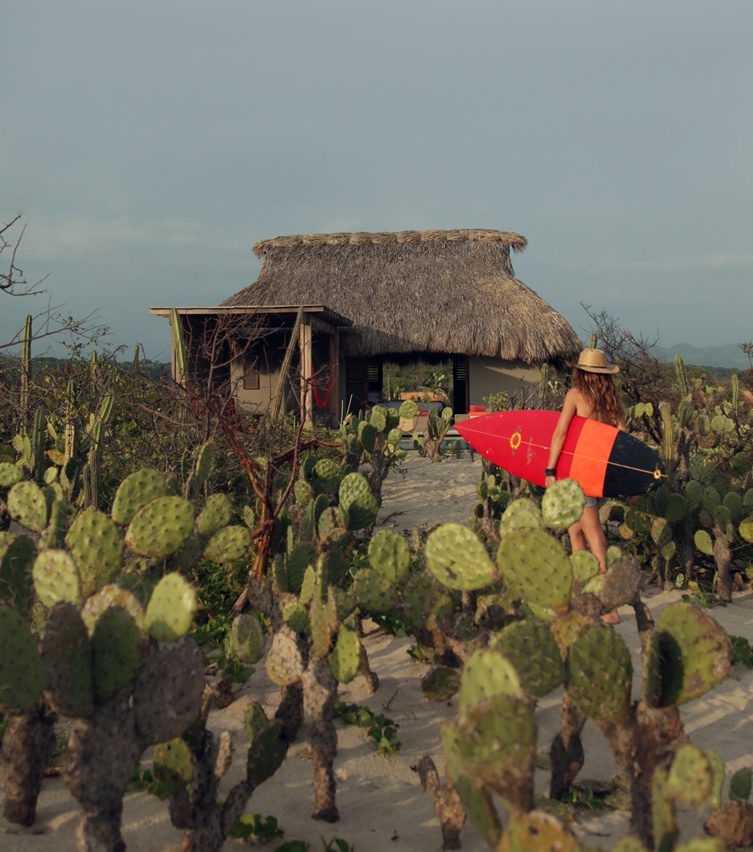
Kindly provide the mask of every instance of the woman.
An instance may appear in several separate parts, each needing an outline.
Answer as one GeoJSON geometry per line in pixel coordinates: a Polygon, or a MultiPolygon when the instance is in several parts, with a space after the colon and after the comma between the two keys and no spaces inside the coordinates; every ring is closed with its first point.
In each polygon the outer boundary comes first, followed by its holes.
{"type": "MultiPolygon", "coordinates": [[[[581,352],[572,376],[572,386],[565,397],[562,411],[553,434],[545,481],[547,488],[554,483],[556,468],[573,416],[577,415],[613,425],[625,431],[624,410],[611,376],[619,372],[619,366],[607,364],[603,350],[588,348],[581,352]]],[[[606,573],[606,540],[599,516],[599,500],[587,495],[583,513],[579,521],[569,527],[568,531],[573,551],[585,550],[587,546],[598,559],[602,573],[606,573]]],[[[606,623],[616,624],[620,622],[620,617],[615,610],[602,618],[606,623]]]]}

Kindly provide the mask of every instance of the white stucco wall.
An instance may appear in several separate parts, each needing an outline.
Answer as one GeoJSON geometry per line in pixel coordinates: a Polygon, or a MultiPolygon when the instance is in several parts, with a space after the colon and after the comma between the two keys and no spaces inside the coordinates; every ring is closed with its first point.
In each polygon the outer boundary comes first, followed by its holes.
{"type": "Polygon", "coordinates": [[[251,390],[243,388],[243,375],[244,365],[242,359],[231,362],[231,380],[234,391],[234,395],[239,408],[247,412],[262,414],[267,412],[270,408],[278,390],[280,378],[280,371],[261,371],[259,378],[259,389],[251,390]]]}

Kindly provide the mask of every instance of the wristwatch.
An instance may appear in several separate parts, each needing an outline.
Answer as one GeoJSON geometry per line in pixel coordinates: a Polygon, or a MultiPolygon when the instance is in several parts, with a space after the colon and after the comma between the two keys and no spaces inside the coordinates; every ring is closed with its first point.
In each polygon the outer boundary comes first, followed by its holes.
{"type": "Polygon", "coordinates": [[[546,468],[545,471],[545,477],[556,476],[556,469],[550,468],[546,468]]]}

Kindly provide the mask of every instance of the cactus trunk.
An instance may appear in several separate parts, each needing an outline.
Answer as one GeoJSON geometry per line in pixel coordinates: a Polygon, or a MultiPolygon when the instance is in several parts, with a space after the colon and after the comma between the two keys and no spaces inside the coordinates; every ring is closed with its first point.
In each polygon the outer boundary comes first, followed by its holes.
{"type": "Polygon", "coordinates": [[[45,706],[40,704],[31,713],[11,716],[3,738],[1,755],[5,778],[4,787],[6,797],[4,811],[5,817],[11,822],[26,826],[31,826],[35,822],[37,799],[41,788],[44,770],[55,748],[54,717],[45,706]]]}
{"type": "Polygon", "coordinates": [[[581,733],[586,721],[585,715],[578,710],[573,703],[567,691],[564,691],[560,719],[560,730],[553,741],[550,750],[551,776],[550,783],[550,797],[554,799],[562,799],[569,791],[575,779],[582,768],[585,758],[581,738],[581,733]]]}
{"type": "Polygon", "coordinates": [[[317,660],[313,655],[303,677],[304,703],[306,717],[310,720],[310,733],[309,737],[314,773],[313,783],[314,787],[315,808],[312,817],[332,823],[337,821],[339,817],[335,799],[336,787],[333,764],[337,749],[337,735],[332,719],[332,713],[337,691],[337,685],[332,675],[326,659],[317,660]]]}

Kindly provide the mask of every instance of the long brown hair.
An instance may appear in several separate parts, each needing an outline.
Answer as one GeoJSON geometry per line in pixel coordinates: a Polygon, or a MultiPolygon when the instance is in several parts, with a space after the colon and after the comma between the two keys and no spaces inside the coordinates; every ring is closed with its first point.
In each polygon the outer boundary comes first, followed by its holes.
{"type": "Polygon", "coordinates": [[[591,405],[593,412],[592,417],[597,420],[612,425],[617,425],[624,420],[624,409],[611,375],[590,372],[576,368],[573,372],[572,384],[586,399],[591,405]]]}

